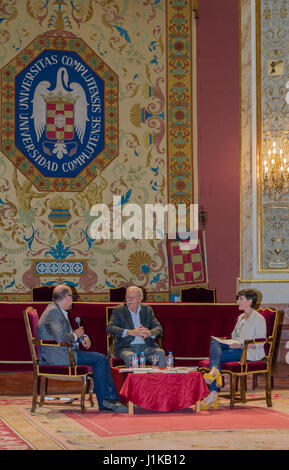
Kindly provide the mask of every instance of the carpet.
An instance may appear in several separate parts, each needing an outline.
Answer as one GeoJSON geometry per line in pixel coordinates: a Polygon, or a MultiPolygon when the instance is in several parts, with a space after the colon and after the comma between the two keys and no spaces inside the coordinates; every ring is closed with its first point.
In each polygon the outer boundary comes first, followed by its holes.
{"type": "Polygon", "coordinates": [[[159,413],[135,407],[135,415],[99,412],[94,408],[87,407],[87,414],[82,414],[78,408],[66,407],[49,407],[37,408],[36,413],[31,413],[31,399],[11,397],[0,398],[0,450],[30,450],[62,450],[145,449],[207,449],[209,438],[213,449],[272,449],[288,449],[289,409],[289,393],[287,389],[274,397],[274,408],[268,409],[264,403],[239,405],[232,411],[225,400],[219,410],[201,411],[198,415],[190,409],[167,413],[159,413]]]}
{"type": "Polygon", "coordinates": [[[88,409],[85,415],[78,411],[70,410],[61,411],[67,416],[91,431],[102,437],[124,436],[128,435],[177,431],[204,430],[269,429],[289,429],[289,415],[280,412],[260,407],[244,406],[240,406],[231,410],[227,407],[221,407],[216,411],[213,410],[203,411],[197,414],[189,409],[176,412],[160,413],[137,408],[134,415],[130,416],[125,414],[103,413],[98,413],[98,411],[88,409]]]}
{"type": "Polygon", "coordinates": [[[0,419],[0,451],[5,450],[32,450],[33,448],[20,436],[2,419],[0,419]]]}

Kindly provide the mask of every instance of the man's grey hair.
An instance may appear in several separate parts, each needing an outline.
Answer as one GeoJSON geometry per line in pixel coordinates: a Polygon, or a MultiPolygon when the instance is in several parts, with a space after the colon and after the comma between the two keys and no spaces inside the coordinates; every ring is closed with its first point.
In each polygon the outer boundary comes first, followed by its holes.
{"type": "Polygon", "coordinates": [[[137,291],[138,296],[142,301],[143,297],[143,292],[142,288],[132,285],[134,286],[130,286],[128,287],[126,292],[128,292],[128,291],[133,289],[137,291]]]}

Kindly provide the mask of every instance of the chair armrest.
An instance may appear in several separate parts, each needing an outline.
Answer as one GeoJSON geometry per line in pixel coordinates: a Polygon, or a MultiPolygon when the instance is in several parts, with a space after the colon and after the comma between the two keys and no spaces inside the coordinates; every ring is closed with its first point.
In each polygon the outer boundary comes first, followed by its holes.
{"type": "Polygon", "coordinates": [[[244,345],[241,356],[240,361],[241,364],[245,364],[247,360],[247,354],[248,344],[247,339],[244,343],[244,345]]]}
{"type": "Polygon", "coordinates": [[[258,339],[246,340],[245,339],[244,344],[251,344],[266,343],[270,341],[270,338],[256,338],[258,339]]]}
{"type": "Polygon", "coordinates": [[[109,358],[114,356],[115,346],[115,335],[111,334],[112,333],[107,333],[108,343],[108,356],[109,358]]]}
{"type": "Polygon", "coordinates": [[[158,344],[161,349],[164,349],[163,342],[163,334],[159,335],[156,339],[156,340],[158,344]]]}
{"type": "Polygon", "coordinates": [[[250,340],[245,340],[244,342],[244,346],[241,357],[240,362],[241,364],[245,364],[247,360],[247,353],[248,345],[251,344],[255,344],[266,343],[272,341],[271,337],[267,338],[258,338],[250,340]]]}
{"type": "MultiPolygon", "coordinates": [[[[115,344],[116,340],[115,335],[111,333],[107,333],[108,343],[108,357],[114,357],[115,355],[115,344]]],[[[156,338],[156,341],[161,349],[164,349],[162,340],[163,336],[163,333],[156,338]]]]}
{"type": "Polygon", "coordinates": [[[76,366],[75,360],[74,357],[72,350],[72,343],[65,342],[61,342],[59,343],[53,340],[37,340],[33,338],[33,340],[32,340],[34,345],[40,345],[46,347],[52,347],[50,346],[57,347],[67,347],[68,351],[69,360],[70,362],[70,366],[76,366]]]}
{"type": "Polygon", "coordinates": [[[72,343],[66,342],[58,342],[51,340],[35,340],[39,343],[38,344],[45,346],[49,346],[64,347],[72,347],[72,343]]]}

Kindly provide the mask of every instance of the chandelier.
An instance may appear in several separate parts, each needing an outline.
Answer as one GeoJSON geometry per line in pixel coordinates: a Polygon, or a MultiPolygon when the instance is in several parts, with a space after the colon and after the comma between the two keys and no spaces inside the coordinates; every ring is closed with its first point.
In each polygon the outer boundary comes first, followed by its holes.
{"type": "MultiPolygon", "coordinates": [[[[262,179],[263,193],[274,199],[280,199],[289,192],[289,162],[286,158],[284,151],[281,146],[277,146],[276,141],[266,140],[265,143],[265,152],[262,164],[262,179]]],[[[287,139],[281,139],[285,141],[285,148],[287,145],[287,139]]]]}

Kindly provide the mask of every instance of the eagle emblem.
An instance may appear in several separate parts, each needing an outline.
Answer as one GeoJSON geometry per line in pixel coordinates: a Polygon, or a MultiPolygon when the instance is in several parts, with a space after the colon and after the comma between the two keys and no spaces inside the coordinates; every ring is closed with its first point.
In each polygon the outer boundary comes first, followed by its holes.
{"type": "Polygon", "coordinates": [[[88,120],[88,104],[85,92],[82,86],[76,82],[69,83],[69,75],[65,67],[60,67],[57,72],[55,89],[51,90],[52,84],[46,80],[39,82],[35,89],[32,101],[32,115],[31,117],[34,121],[34,126],[37,142],[41,140],[43,151],[48,155],[55,154],[59,160],[66,156],[72,157],[76,153],[78,145],[75,137],[75,133],[82,145],[88,120]],[[45,138],[43,136],[45,130],[45,138]]]}

